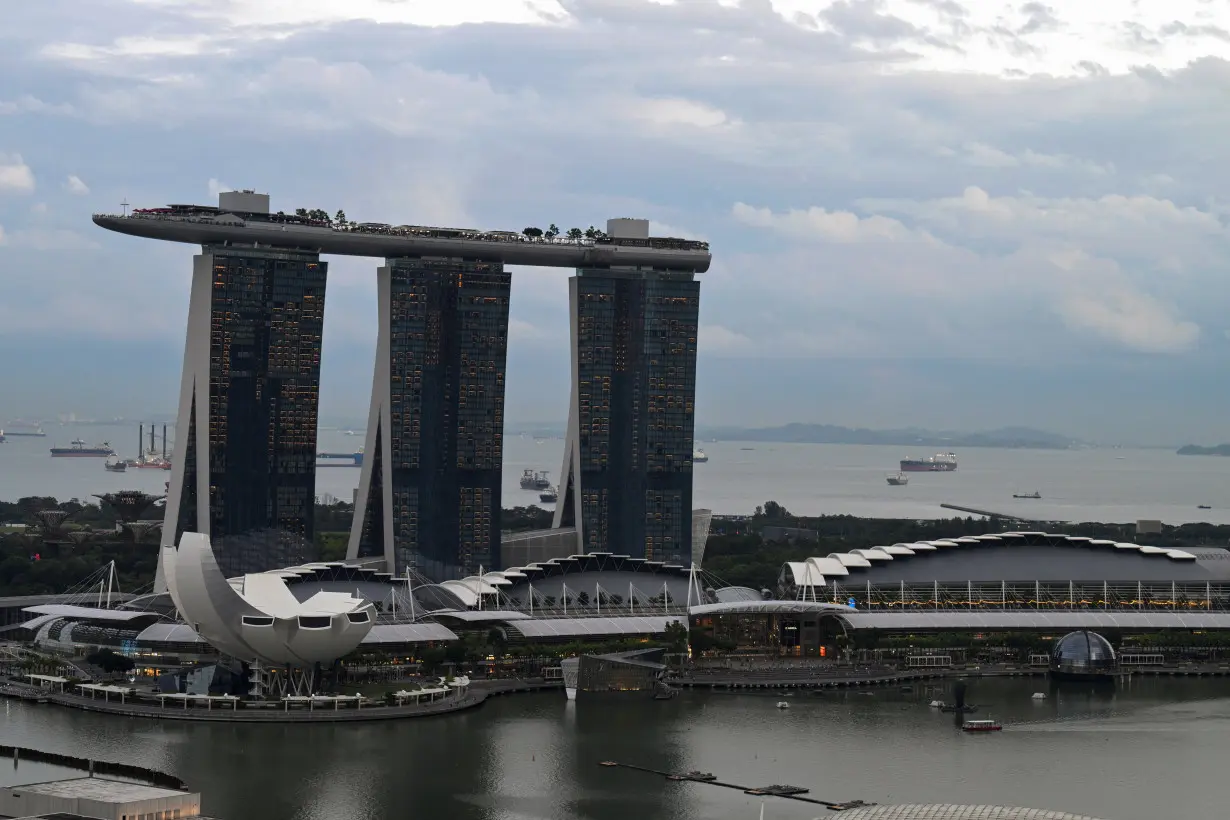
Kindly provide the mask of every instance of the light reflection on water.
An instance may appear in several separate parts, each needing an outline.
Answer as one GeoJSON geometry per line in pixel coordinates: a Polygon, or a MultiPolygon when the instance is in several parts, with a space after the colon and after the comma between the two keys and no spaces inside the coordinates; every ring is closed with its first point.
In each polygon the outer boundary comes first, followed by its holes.
{"type": "MultiPolygon", "coordinates": [[[[416,815],[475,820],[743,820],[758,817],[760,799],[715,786],[672,783],[648,774],[597,766],[609,759],[670,771],[701,769],[749,786],[785,783],[808,785],[817,798],[885,802],[996,803],[1060,809],[1112,820],[1154,820],[1158,817],[1222,817],[1224,760],[1230,755],[1230,681],[1167,679],[1134,681],[1112,692],[1064,688],[1042,702],[1029,697],[1047,686],[1038,679],[973,680],[968,694],[985,715],[1004,721],[1007,731],[991,736],[964,736],[953,717],[927,707],[935,692],[878,690],[870,697],[852,693],[794,694],[789,711],[774,708],[779,696],[693,693],[663,703],[634,696],[586,697],[572,704],[557,694],[500,697],[471,712],[433,719],[332,726],[254,726],[135,721],[16,703],[0,719],[2,741],[76,755],[131,762],[172,772],[203,792],[207,811],[226,820],[274,817],[298,820],[339,820],[416,815]]],[[[814,806],[769,799],[766,820],[799,820],[828,814],[814,806]]]]}

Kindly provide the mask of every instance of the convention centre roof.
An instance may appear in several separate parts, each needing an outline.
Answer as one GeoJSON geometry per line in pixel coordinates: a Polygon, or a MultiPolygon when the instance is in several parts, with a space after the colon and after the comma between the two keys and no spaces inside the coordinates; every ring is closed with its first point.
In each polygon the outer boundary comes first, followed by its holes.
{"type": "Polygon", "coordinates": [[[937,582],[981,583],[1007,581],[1174,581],[1178,582],[1230,580],[1230,552],[1220,548],[1177,549],[1041,532],[1008,532],[996,534],[894,544],[854,550],[783,564],[778,582],[799,587],[819,587],[837,583],[843,585],[937,582]]]}

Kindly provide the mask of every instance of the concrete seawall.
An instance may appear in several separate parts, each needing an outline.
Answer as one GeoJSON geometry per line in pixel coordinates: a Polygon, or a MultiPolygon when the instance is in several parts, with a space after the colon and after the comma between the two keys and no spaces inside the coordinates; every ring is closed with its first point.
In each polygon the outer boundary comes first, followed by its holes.
{"type": "Polygon", "coordinates": [[[198,707],[160,706],[142,702],[108,702],[72,694],[52,693],[26,686],[0,687],[0,695],[86,711],[135,718],[224,723],[307,724],[409,719],[445,715],[480,706],[490,697],[518,693],[548,691],[562,688],[562,684],[518,681],[480,681],[472,684],[464,697],[423,705],[354,707],[286,710],[279,708],[243,708],[235,710],[222,706],[212,709],[198,707]]]}

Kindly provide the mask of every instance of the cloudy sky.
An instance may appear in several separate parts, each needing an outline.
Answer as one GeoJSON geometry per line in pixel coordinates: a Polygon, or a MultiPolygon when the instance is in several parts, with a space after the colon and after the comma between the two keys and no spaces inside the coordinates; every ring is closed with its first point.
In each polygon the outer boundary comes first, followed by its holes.
{"type": "MultiPolygon", "coordinates": [[[[703,289],[698,423],[762,425],[795,421],[972,429],[1022,423],[1099,440],[1229,441],[1229,244],[1230,11],[1222,0],[1112,0],[1059,4],[989,0],[112,0],[42,0],[0,13],[0,417],[169,413],[176,397],[192,248],[105,234],[88,221],[92,211],[213,200],[219,188],[252,187],[272,193],[275,208],[321,207],[363,220],[509,229],[600,224],[609,216],[648,216],[659,233],[709,239],[716,255],[703,289]]],[[[561,421],[566,400],[566,273],[542,269],[515,270],[508,398],[511,421],[561,421]]],[[[325,415],[364,417],[374,339],[374,260],[332,260],[322,404],[325,415]]]]}

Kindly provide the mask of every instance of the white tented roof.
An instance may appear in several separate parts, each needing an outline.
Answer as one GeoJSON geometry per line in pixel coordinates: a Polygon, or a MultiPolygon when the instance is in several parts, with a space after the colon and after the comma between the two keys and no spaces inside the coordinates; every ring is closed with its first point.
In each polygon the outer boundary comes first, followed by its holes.
{"type": "Polygon", "coordinates": [[[399,643],[411,643],[458,640],[458,636],[446,627],[438,623],[426,622],[409,624],[378,624],[372,627],[361,643],[366,644],[399,643]]]}
{"type": "Polygon", "coordinates": [[[107,609],[69,605],[52,604],[27,607],[22,611],[37,615],[49,615],[57,617],[89,620],[129,621],[145,617],[151,617],[153,613],[137,610],[127,610],[107,609]]]}
{"type": "Polygon", "coordinates": [[[995,535],[966,536],[950,539],[940,539],[924,542],[898,543],[888,546],[855,549],[848,552],[810,558],[805,561],[786,562],[781,573],[797,587],[821,587],[840,580],[834,577],[852,575],[856,581],[859,570],[899,558],[917,555],[922,561],[929,554],[941,551],[964,550],[1006,541],[1017,543],[1027,537],[1044,537],[1084,549],[1109,547],[1117,551],[1145,556],[1163,557],[1173,561],[1189,562],[1199,560],[1195,554],[1183,550],[1076,536],[1068,536],[1039,533],[1008,532],[995,535]]]}

